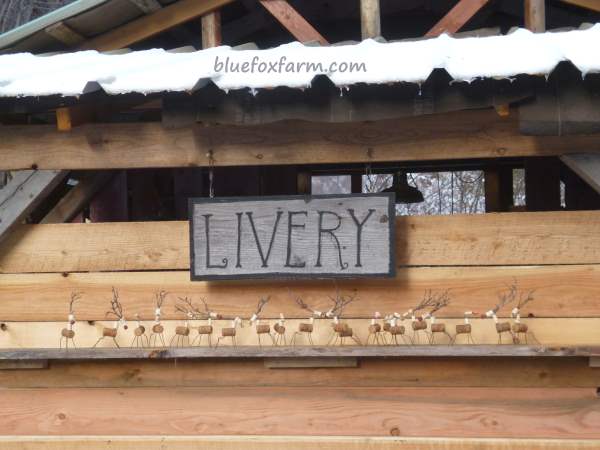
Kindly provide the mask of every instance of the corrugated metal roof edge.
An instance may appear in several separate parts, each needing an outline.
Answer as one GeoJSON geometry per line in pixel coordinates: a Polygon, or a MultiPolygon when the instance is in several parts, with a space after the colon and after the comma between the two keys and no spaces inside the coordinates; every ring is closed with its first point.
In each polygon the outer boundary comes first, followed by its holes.
{"type": "Polygon", "coordinates": [[[20,26],[4,33],[0,35],[0,49],[4,49],[54,24],[70,18],[108,2],[110,0],[76,0],[76,1],[20,26]]]}

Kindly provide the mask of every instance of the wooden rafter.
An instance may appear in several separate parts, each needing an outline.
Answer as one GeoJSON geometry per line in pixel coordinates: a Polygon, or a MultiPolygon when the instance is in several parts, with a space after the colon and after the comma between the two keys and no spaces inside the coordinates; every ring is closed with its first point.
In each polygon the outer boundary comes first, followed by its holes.
{"type": "Polygon", "coordinates": [[[68,46],[75,46],[79,45],[85,41],[85,38],[61,21],[50,26],[44,29],[45,33],[51,36],[57,40],[68,46]]]}
{"type": "Polygon", "coordinates": [[[44,218],[39,222],[43,224],[62,223],[69,222],[81,212],[84,207],[88,204],[95,194],[103,188],[115,173],[111,171],[100,171],[93,173],[89,173],[81,179],[77,185],[70,190],[44,218]]]}
{"type": "Polygon", "coordinates": [[[595,11],[600,12],[600,2],[597,1],[599,0],[562,0],[563,2],[591,10],[595,11]]]}
{"type": "Polygon", "coordinates": [[[219,11],[213,11],[201,17],[202,39],[202,48],[208,48],[220,46],[222,42],[221,25],[221,16],[219,11]]]}
{"type": "Polygon", "coordinates": [[[304,42],[317,41],[322,45],[328,45],[328,41],[303,17],[285,0],[259,0],[262,5],[296,38],[299,42],[304,42]]]}
{"type": "Polygon", "coordinates": [[[95,49],[99,51],[108,51],[123,48],[148,38],[168,29],[215,10],[233,1],[234,0],[181,0],[168,6],[126,24],[85,42],[79,46],[79,50],[90,49],[95,49]]]}
{"type": "Polygon", "coordinates": [[[433,37],[438,36],[444,33],[454,33],[461,29],[481,8],[487,4],[489,0],[460,0],[437,24],[433,26],[425,36],[428,37],[433,37]]]}
{"type": "Polygon", "coordinates": [[[559,159],[564,163],[587,183],[597,192],[600,193],[600,158],[598,155],[591,153],[580,153],[582,154],[564,155],[559,159]]]}
{"type": "Polygon", "coordinates": [[[15,173],[9,183],[0,190],[0,239],[4,238],[10,230],[26,217],[67,175],[68,171],[56,170],[26,170],[15,173]]]}

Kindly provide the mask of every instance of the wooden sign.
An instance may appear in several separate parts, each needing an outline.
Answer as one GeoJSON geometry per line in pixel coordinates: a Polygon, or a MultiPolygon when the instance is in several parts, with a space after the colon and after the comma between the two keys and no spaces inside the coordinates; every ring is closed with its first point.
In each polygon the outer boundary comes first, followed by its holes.
{"type": "Polygon", "coordinates": [[[384,276],[391,277],[395,275],[394,252],[394,224],[395,210],[394,193],[345,195],[220,198],[199,198],[190,200],[191,279],[199,280],[258,278],[338,278],[384,276]]]}

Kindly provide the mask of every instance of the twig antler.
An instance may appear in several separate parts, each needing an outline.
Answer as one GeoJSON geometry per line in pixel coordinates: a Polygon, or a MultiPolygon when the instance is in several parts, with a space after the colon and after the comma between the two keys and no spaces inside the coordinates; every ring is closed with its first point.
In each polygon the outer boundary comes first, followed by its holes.
{"type": "Polygon", "coordinates": [[[451,301],[450,300],[449,290],[447,290],[437,294],[433,294],[431,298],[435,301],[429,313],[430,316],[434,315],[434,313],[449,305],[451,301]]]}
{"type": "Polygon", "coordinates": [[[329,299],[333,302],[333,306],[330,310],[327,315],[331,317],[341,317],[343,313],[344,308],[349,304],[356,300],[357,294],[349,295],[345,296],[341,294],[338,287],[336,285],[336,297],[334,298],[329,295],[329,299]]]}
{"type": "Polygon", "coordinates": [[[516,297],[517,293],[517,285],[515,281],[514,283],[509,286],[507,291],[498,293],[498,297],[499,301],[491,310],[492,313],[495,314],[505,305],[514,301],[516,297]]]}
{"type": "Polygon", "coordinates": [[[182,313],[186,315],[186,317],[191,317],[196,315],[197,310],[192,303],[191,299],[187,297],[177,297],[181,303],[175,303],[175,310],[182,313]]]}
{"type": "Polygon", "coordinates": [[[114,315],[117,319],[123,319],[123,311],[122,306],[119,300],[119,295],[118,290],[114,287],[112,287],[113,299],[112,297],[111,304],[111,311],[106,312],[106,316],[114,315]]]}
{"type": "Polygon", "coordinates": [[[75,291],[71,293],[71,296],[69,306],[69,314],[73,314],[74,312],[74,304],[80,299],[82,295],[80,292],[75,291]]]}
{"type": "Polygon", "coordinates": [[[294,294],[292,292],[289,288],[288,293],[291,299],[303,310],[310,312],[311,315],[315,317],[319,318],[323,316],[323,312],[312,309],[309,305],[305,303],[301,297],[294,294]]]}
{"type": "Polygon", "coordinates": [[[411,312],[413,313],[424,310],[429,308],[433,308],[436,304],[436,298],[431,289],[426,290],[421,301],[414,307],[413,307],[411,312]]]}
{"type": "Polygon", "coordinates": [[[525,297],[523,292],[519,292],[519,299],[516,308],[520,309],[528,303],[529,303],[534,300],[533,294],[536,290],[530,290],[525,297]]]}
{"type": "Polygon", "coordinates": [[[165,290],[161,290],[155,293],[155,299],[156,308],[161,308],[164,302],[166,297],[168,294],[165,290]]]}
{"type": "Polygon", "coordinates": [[[257,308],[253,315],[253,317],[259,317],[259,316],[266,305],[269,301],[270,297],[263,297],[258,301],[257,308]]]}

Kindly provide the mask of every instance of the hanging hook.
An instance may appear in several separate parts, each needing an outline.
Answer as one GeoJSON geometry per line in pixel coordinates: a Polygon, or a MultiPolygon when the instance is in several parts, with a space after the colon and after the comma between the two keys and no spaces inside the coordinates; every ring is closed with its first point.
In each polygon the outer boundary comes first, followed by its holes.
{"type": "Polygon", "coordinates": [[[210,198],[214,198],[214,188],[213,184],[214,178],[214,166],[215,160],[213,156],[213,149],[209,150],[206,156],[207,156],[209,164],[209,196],[210,198]]]}

